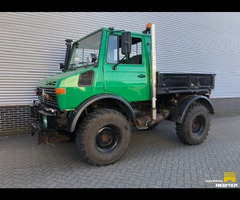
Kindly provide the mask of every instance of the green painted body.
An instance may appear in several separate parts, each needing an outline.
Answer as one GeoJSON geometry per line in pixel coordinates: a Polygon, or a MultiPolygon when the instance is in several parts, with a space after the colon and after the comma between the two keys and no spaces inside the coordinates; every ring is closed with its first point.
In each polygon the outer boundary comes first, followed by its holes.
{"type": "MultiPolygon", "coordinates": [[[[107,28],[103,28],[94,32],[102,31],[98,60],[95,66],[94,65],[78,68],[72,70],[73,66],[69,66],[67,71],[42,80],[38,83],[38,87],[45,87],[66,88],[66,94],[57,94],[58,106],[61,111],[70,111],[77,108],[85,101],[91,97],[101,94],[112,94],[122,98],[129,102],[142,101],[150,100],[151,96],[150,77],[150,45],[148,45],[151,39],[149,34],[137,33],[131,32],[132,37],[139,38],[142,40],[142,64],[118,64],[116,70],[113,69],[114,64],[108,63],[106,58],[107,56],[109,35],[121,35],[122,31],[114,30],[112,31],[107,28]],[[94,70],[94,78],[91,86],[79,86],[79,77],[83,72],[94,70]],[[45,84],[50,81],[56,81],[56,85],[52,86],[45,84]]],[[[91,34],[83,38],[91,36],[91,34]]]]}

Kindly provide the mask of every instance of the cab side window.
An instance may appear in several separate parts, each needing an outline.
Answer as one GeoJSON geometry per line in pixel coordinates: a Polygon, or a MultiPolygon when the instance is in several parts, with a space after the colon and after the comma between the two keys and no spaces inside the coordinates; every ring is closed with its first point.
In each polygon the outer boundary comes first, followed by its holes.
{"type": "Polygon", "coordinates": [[[118,52],[118,36],[116,35],[111,35],[110,34],[108,43],[107,56],[107,63],[117,64],[115,63],[117,63],[119,59],[118,52]]]}
{"type": "Polygon", "coordinates": [[[110,35],[109,37],[107,53],[107,63],[111,63],[114,64],[118,63],[119,60],[123,60],[119,63],[124,64],[142,64],[142,39],[140,38],[132,37],[132,42],[131,53],[129,57],[130,58],[124,58],[124,55],[121,54],[121,36],[114,35],[110,35]]]}
{"type": "MultiPolygon", "coordinates": [[[[127,63],[127,60],[125,60],[125,64],[137,64],[142,64],[142,39],[140,38],[132,37],[132,42],[131,53],[129,57],[129,62],[127,63]]],[[[121,48],[119,52],[120,54],[119,58],[120,60],[125,56],[121,54],[121,48]]],[[[120,43],[121,45],[121,41],[120,39],[120,43]]]]}

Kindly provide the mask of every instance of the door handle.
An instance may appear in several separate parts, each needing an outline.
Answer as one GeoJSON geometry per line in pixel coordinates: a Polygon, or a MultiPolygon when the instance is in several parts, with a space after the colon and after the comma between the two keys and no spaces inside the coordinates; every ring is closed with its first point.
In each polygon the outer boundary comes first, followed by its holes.
{"type": "Polygon", "coordinates": [[[147,76],[143,74],[140,74],[136,77],[141,78],[145,78],[147,76]]]}

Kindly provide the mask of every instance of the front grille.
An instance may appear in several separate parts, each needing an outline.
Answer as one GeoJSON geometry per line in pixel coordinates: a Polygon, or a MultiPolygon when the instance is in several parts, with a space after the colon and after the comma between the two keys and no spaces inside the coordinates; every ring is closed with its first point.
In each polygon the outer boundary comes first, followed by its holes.
{"type": "Polygon", "coordinates": [[[57,97],[55,93],[55,88],[38,88],[38,95],[39,93],[38,97],[41,103],[42,104],[43,104],[56,108],[58,107],[57,97]],[[47,94],[49,95],[49,99],[45,99],[47,98],[43,95],[47,94]]]}

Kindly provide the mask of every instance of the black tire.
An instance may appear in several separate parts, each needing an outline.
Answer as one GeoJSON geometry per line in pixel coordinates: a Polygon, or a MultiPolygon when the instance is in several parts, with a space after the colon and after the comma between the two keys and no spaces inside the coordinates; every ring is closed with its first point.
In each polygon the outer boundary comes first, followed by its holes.
{"type": "Polygon", "coordinates": [[[210,123],[209,111],[204,105],[200,104],[193,104],[188,110],[184,118],[183,123],[176,123],[176,129],[178,138],[185,144],[192,145],[197,145],[202,143],[206,138],[208,134],[210,123]]]}
{"type": "Polygon", "coordinates": [[[128,146],[130,139],[131,133],[131,129],[129,124],[126,118],[120,113],[115,110],[109,109],[99,109],[92,112],[87,116],[83,120],[79,125],[76,131],[76,145],[79,152],[81,156],[91,164],[99,166],[111,164],[119,160],[126,150],[128,146]]]}

